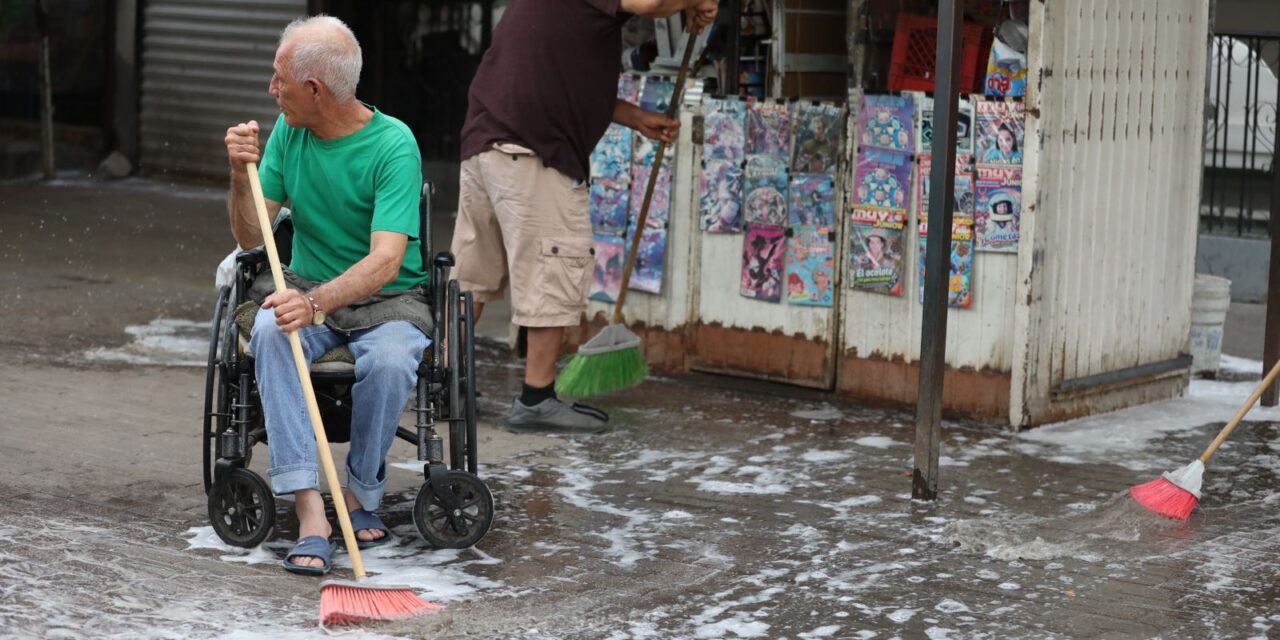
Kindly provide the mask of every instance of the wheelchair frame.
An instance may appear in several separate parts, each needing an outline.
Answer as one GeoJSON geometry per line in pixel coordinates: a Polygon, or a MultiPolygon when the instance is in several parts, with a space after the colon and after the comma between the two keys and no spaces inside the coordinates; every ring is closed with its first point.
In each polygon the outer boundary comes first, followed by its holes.
{"type": "MultiPolygon", "coordinates": [[[[487,534],[493,518],[493,498],[477,474],[476,408],[473,299],[470,292],[460,292],[458,282],[448,277],[455,258],[448,252],[433,253],[431,226],[432,184],[424,180],[419,209],[419,238],[423,267],[431,269],[426,291],[434,320],[430,344],[418,368],[414,432],[397,425],[397,437],[414,445],[426,479],[415,500],[414,521],[423,537],[435,547],[466,548],[487,534]],[[438,419],[449,423],[449,459],[446,467],[443,440],[434,428],[438,419]]],[[[234,312],[247,298],[248,288],[267,261],[263,246],[238,253],[234,285],[219,288],[213,316],[206,376],[203,427],[203,484],[209,499],[209,516],[218,535],[229,544],[253,548],[272,532],[275,514],[274,497],[263,478],[248,468],[254,444],[268,440],[254,373],[253,358],[242,351],[234,312]]],[[[354,382],[353,372],[319,372],[313,363],[312,372],[323,420],[335,443],[349,438],[350,387],[354,382]]],[[[292,225],[281,222],[273,232],[285,263],[291,254],[292,225]]]]}

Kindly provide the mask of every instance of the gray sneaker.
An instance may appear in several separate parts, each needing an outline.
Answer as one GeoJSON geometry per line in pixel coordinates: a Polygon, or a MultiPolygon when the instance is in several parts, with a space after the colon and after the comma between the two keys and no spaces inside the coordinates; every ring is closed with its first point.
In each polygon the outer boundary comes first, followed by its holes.
{"type": "Polygon", "coordinates": [[[608,415],[596,408],[580,404],[569,405],[556,398],[551,398],[532,406],[525,405],[516,397],[506,421],[508,429],[517,433],[549,433],[588,434],[601,433],[608,430],[608,415]]]}

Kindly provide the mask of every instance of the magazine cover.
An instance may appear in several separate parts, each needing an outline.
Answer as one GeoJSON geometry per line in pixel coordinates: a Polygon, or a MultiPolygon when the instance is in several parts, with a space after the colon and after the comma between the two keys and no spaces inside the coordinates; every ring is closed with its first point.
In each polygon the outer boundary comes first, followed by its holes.
{"type": "Polygon", "coordinates": [[[736,97],[726,98],[713,98],[709,97],[704,99],[704,121],[703,160],[726,160],[741,164],[745,157],[746,136],[745,132],[747,107],[744,101],[736,97]]]}
{"type": "Polygon", "coordinates": [[[908,154],[872,149],[860,151],[854,178],[854,204],[858,205],[906,211],[910,205],[910,193],[912,163],[908,154]]]}
{"type": "MultiPolygon", "coordinates": [[[[972,156],[956,156],[956,162],[953,207],[953,213],[958,216],[973,217],[975,201],[972,156]]],[[[931,169],[931,155],[925,154],[918,157],[919,170],[918,189],[919,196],[918,203],[917,220],[924,220],[928,218],[929,197],[931,181],[930,177],[931,169]]]]}
{"type": "Polygon", "coordinates": [[[625,253],[624,238],[620,235],[596,233],[594,237],[595,264],[592,284],[589,295],[590,299],[605,302],[615,302],[620,290],[622,277],[625,266],[625,253]]]}
{"type": "MultiPolygon", "coordinates": [[[[656,159],[656,152],[659,142],[639,134],[632,134],[633,146],[632,162],[633,166],[632,179],[634,180],[635,169],[642,167],[647,168],[653,166],[656,159]]],[[[669,171],[674,164],[675,145],[668,145],[664,152],[662,166],[669,171]]]]}
{"type": "Polygon", "coordinates": [[[976,104],[976,127],[975,139],[977,164],[1003,164],[1021,165],[1023,159],[1024,125],[1024,109],[1022,101],[1004,100],[979,100],[976,104]]]}
{"type": "Polygon", "coordinates": [[[785,160],[766,156],[749,156],[744,172],[743,196],[743,215],[746,223],[766,224],[784,226],[788,223],[788,208],[787,195],[788,178],[785,160]]]}
{"type": "MultiPolygon", "coordinates": [[[[659,171],[647,216],[646,227],[666,227],[670,213],[670,199],[672,170],[664,165],[659,171]]],[[[634,224],[638,219],[642,208],[650,173],[648,166],[634,166],[632,180],[630,187],[630,201],[629,206],[631,215],[629,224],[634,224]]]]}
{"type": "MultiPolygon", "coordinates": [[[[973,151],[973,128],[974,109],[973,102],[961,97],[957,117],[957,155],[971,155],[973,151]]],[[[920,115],[919,120],[917,153],[926,154],[932,154],[932,135],[934,110],[932,97],[916,94],[921,96],[918,101],[920,115]]]]}
{"type": "Polygon", "coordinates": [[[895,211],[855,207],[851,215],[850,260],[851,275],[850,282],[851,288],[866,290],[896,296],[901,296],[905,256],[903,240],[903,231],[906,220],[905,214],[895,211]]]}
{"type": "Polygon", "coordinates": [[[835,174],[838,160],[840,156],[840,138],[842,110],[836,103],[797,103],[793,118],[794,141],[791,168],[794,173],[835,174]]]}
{"type": "Polygon", "coordinates": [[[642,76],[624,73],[619,76],[618,85],[616,94],[617,98],[635,104],[639,99],[642,76]]]}
{"type": "Polygon", "coordinates": [[[790,226],[807,225],[815,225],[821,227],[834,227],[835,181],[831,175],[817,175],[805,174],[792,177],[789,185],[790,213],[790,226]]]}
{"type": "MultiPolygon", "coordinates": [[[[972,290],[973,268],[973,229],[972,220],[958,219],[953,222],[948,290],[948,306],[955,308],[971,308],[973,300],[972,290]]],[[[927,221],[918,224],[919,230],[919,246],[918,257],[920,302],[924,302],[925,260],[927,245],[927,221]]]]}
{"type": "Polygon", "coordinates": [[[615,123],[611,123],[605,133],[590,155],[590,168],[591,178],[614,185],[626,185],[630,179],[630,170],[632,155],[632,129],[615,123]]]}
{"type": "Polygon", "coordinates": [[[1021,194],[1022,168],[995,165],[977,167],[975,217],[977,250],[988,252],[1017,252],[1020,234],[1021,194]]]}
{"type": "Polygon", "coordinates": [[[593,179],[590,184],[589,199],[589,210],[592,227],[597,230],[619,232],[627,227],[629,206],[628,199],[630,191],[627,185],[616,186],[605,182],[593,179]]]}
{"type": "MultiPolygon", "coordinates": [[[[637,256],[629,286],[630,290],[636,290],[654,294],[660,293],[663,279],[665,253],[668,233],[666,228],[655,228],[649,227],[643,231],[637,252],[637,256]]],[[[634,232],[634,227],[629,232],[626,242],[629,248],[634,232]]]]}
{"type": "Polygon", "coordinates": [[[915,151],[913,107],[910,96],[874,95],[864,95],[857,122],[857,140],[860,149],[878,148],[910,153],[915,151]]]}
{"type": "Polygon", "coordinates": [[[746,131],[747,140],[746,147],[746,154],[764,155],[779,159],[785,164],[790,159],[791,123],[789,105],[784,102],[773,100],[753,100],[748,103],[746,131]]]}
{"type": "Polygon", "coordinates": [[[702,230],[713,233],[737,233],[741,231],[743,223],[741,212],[743,170],[739,163],[726,160],[706,160],[700,176],[700,193],[699,206],[700,226],[702,230]]]}
{"type": "Polygon", "coordinates": [[[787,274],[787,300],[789,304],[809,306],[831,307],[833,303],[834,261],[832,233],[830,228],[805,225],[794,228],[794,235],[787,240],[786,270],[787,274]]]}
{"type": "Polygon", "coordinates": [[[674,94],[675,83],[672,78],[663,76],[645,76],[638,105],[644,110],[657,112],[665,114],[669,107],[671,99],[674,94]]]}
{"type": "Polygon", "coordinates": [[[740,291],[742,296],[769,302],[781,302],[781,285],[783,276],[786,239],[783,226],[748,224],[744,236],[740,291]]]}

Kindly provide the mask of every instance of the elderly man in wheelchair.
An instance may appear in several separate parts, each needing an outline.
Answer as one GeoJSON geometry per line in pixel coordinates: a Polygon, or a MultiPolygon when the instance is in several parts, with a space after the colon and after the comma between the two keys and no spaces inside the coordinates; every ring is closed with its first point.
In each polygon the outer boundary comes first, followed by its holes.
{"type": "Polygon", "coordinates": [[[295,573],[323,574],[331,567],[332,533],[320,491],[316,445],[286,334],[297,330],[309,363],[345,347],[352,365],[316,382],[329,401],[322,411],[329,415],[344,407],[338,436],[349,435],[344,494],[361,549],[389,543],[390,531],[377,514],[387,480],[386,457],[397,434],[417,445],[426,478],[414,515],[420,531],[436,545],[466,546],[482,537],[492,518],[492,497],[474,475],[474,398],[472,341],[460,337],[471,332],[469,299],[457,293],[457,283],[441,286],[452,257],[443,254],[434,260],[436,281],[428,277],[429,235],[429,188],[422,188],[420,155],[413,135],[403,123],[353,98],[361,53],[353,35],[339,20],[321,17],[294,22],[282,34],[270,90],[283,111],[261,153],[256,121],[229,127],[225,140],[232,170],[228,209],[233,234],[241,249],[263,244],[249,185],[248,164],[261,162],[260,179],[270,218],[274,221],[286,200],[292,204],[292,238],[286,290],[276,292],[258,251],[240,254],[241,273],[234,290],[220,294],[211,350],[209,394],[219,398],[217,411],[206,400],[206,448],[216,443],[216,455],[206,454],[206,481],[215,529],[241,544],[264,538],[274,511],[274,500],[245,476],[249,450],[255,441],[268,441],[272,493],[294,495],[299,540],[283,561],[284,568],[295,573]],[[255,302],[248,349],[230,347],[235,331],[223,329],[224,306],[255,302]],[[453,472],[444,466],[442,440],[434,431],[434,415],[442,409],[450,423],[453,472]],[[401,429],[398,420],[416,388],[417,434],[401,429]],[[447,337],[441,341],[439,324],[446,324],[447,337]]]}

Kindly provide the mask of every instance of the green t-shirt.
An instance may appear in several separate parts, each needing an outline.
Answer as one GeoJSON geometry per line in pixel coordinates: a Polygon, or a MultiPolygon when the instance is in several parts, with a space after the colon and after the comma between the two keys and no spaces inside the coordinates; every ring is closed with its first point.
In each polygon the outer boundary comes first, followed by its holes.
{"type": "Polygon", "coordinates": [[[402,122],[375,109],[371,121],[358,131],[338,139],[320,140],[307,129],[287,126],[283,114],[279,117],[264,149],[259,176],[265,197],[280,203],[291,201],[294,235],[290,268],[304,279],[323,282],[334,279],[369,254],[372,231],[388,231],[404,234],[410,237],[398,276],[382,290],[405,290],[427,281],[419,246],[419,204],[422,181],[420,152],[412,132],[402,122]]]}

